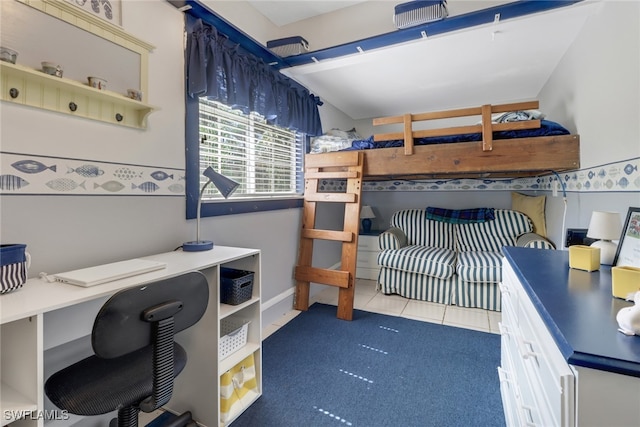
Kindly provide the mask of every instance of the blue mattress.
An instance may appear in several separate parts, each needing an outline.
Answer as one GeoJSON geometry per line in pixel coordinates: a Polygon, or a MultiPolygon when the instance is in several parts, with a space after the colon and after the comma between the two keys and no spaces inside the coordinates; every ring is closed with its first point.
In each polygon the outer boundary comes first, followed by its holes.
{"type": "MultiPolygon", "coordinates": [[[[493,133],[493,140],[524,138],[546,136],[567,135],[571,133],[561,125],[555,122],[547,120],[541,120],[541,128],[504,131],[498,131],[493,133]]],[[[415,138],[414,145],[444,144],[448,143],[467,142],[482,141],[482,133],[473,133],[469,134],[465,134],[437,137],[415,138]]],[[[352,146],[343,150],[355,150],[398,147],[404,146],[404,140],[374,141],[372,136],[363,140],[356,140],[352,142],[352,146]]]]}

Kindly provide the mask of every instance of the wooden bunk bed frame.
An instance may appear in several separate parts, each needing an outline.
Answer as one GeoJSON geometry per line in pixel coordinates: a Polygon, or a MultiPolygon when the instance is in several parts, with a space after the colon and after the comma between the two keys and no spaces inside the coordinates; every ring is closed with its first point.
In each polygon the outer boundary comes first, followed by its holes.
{"type": "Polygon", "coordinates": [[[540,128],[540,120],[533,120],[505,123],[491,123],[492,114],[513,111],[539,109],[539,101],[525,102],[467,108],[461,109],[379,118],[373,120],[374,126],[394,124],[403,124],[403,132],[375,134],[374,141],[395,140],[404,140],[404,147],[370,149],[364,150],[364,180],[449,178],[528,177],[578,169],[580,165],[579,135],[543,136],[524,138],[493,140],[493,131],[501,131],[540,128]],[[415,123],[431,120],[458,118],[467,116],[480,116],[482,124],[435,129],[414,130],[415,123]],[[414,146],[414,139],[424,137],[447,136],[465,133],[482,133],[483,141],[437,144],[414,146]]]}
{"type": "Polygon", "coordinates": [[[525,177],[579,169],[579,135],[569,135],[493,140],[493,131],[540,128],[540,120],[533,120],[497,124],[491,122],[491,114],[514,111],[538,109],[538,101],[529,102],[480,107],[374,119],[374,125],[403,124],[403,132],[374,135],[375,140],[404,140],[404,147],[331,152],[319,154],[307,154],[305,161],[305,190],[298,262],[295,270],[296,290],[295,309],[308,310],[310,283],[316,283],[340,287],[337,317],[344,320],[352,320],[362,180],[417,179],[448,177],[525,177]],[[337,270],[312,267],[314,240],[327,240],[342,242],[341,267],[337,270]],[[343,230],[316,230],[316,209],[318,202],[343,203],[345,208],[343,230]],[[443,119],[479,115],[483,118],[481,124],[440,129],[413,130],[413,123],[426,120],[443,119]],[[413,146],[414,138],[452,135],[482,132],[483,141],[413,146]],[[319,181],[333,179],[347,179],[346,193],[326,193],[318,191],[319,181]]]}

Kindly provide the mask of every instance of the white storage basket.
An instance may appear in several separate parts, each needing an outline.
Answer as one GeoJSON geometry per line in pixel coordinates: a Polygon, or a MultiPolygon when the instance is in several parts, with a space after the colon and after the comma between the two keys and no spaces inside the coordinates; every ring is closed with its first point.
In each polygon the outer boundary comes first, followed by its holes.
{"type": "Polygon", "coordinates": [[[234,318],[226,318],[221,320],[221,336],[219,346],[219,355],[220,359],[224,358],[245,346],[247,342],[247,338],[248,328],[250,321],[234,318]]]}
{"type": "Polygon", "coordinates": [[[408,28],[422,24],[441,20],[448,16],[446,0],[433,1],[429,0],[416,0],[395,6],[394,23],[398,29],[408,28]]]}

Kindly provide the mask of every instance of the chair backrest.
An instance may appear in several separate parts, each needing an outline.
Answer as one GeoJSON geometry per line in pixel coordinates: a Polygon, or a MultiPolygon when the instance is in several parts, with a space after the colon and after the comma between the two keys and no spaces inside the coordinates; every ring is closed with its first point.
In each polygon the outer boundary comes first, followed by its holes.
{"type": "Polygon", "coordinates": [[[500,209],[495,209],[494,212],[495,219],[490,221],[467,224],[459,224],[456,235],[459,252],[482,252],[486,251],[495,252],[500,252],[504,246],[514,246],[518,237],[521,235],[532,231],[532,224],[530,220],[526,215],[514,210],[500,209]]]}
{"type": "Polygon", "coordinates": [[[174,315],[174,332],[178,332],[187,328],[196,323],[203,315],[207,308],[209,296],[209,287],[206,277],[200,272],[194,271],[177,276],[122,290],[113,295],[102,307],[96,317],[93,328],[92,337],[92,346],[96,355],[103,358],[111,358],[118,357],[150,345],[152,341],[152,323],[142,318],[142,313],[146,310],[172,301],[178,310],[174,315]]]}
{"type": "Polygon", "coordinates": [[[406,209],[394,213],[391,218],[389,226],[401,229],[407,237],[407,245],[416,245],[445,248],[455,250],[455,229],[454,225],[449,223],[427,219],[425,209],[406,209]]]}

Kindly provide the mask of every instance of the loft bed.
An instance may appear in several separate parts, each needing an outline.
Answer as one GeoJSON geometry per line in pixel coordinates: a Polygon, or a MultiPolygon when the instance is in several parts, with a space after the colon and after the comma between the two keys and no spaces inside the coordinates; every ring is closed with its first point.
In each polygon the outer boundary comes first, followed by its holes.
{"type": "Polygon", "coordinates": [[[342,152],[362,149],[364,156],[364,180],[378,180],[447,178],[528,177],[578,169],[580,164],[579,135],[572,135],[559,124],[541,118],[497,123],[493,121],[497,113],[526,113],[539,108],[539,101],[496,105],[484,105],[479,107],[378,118],[373,120],[374,126],[400,124],[404,125],[402,131],[376,134],[367,141],[354,140],[352,146],[342,150],[320,154],[307,154],[307,156],[327,156],[336,160],[339,165],[342,152]],[[414,130],[414,124],[428,120],[451,119],[480,115],[480,122],[476,124],[435,129],[414,130]]]}

